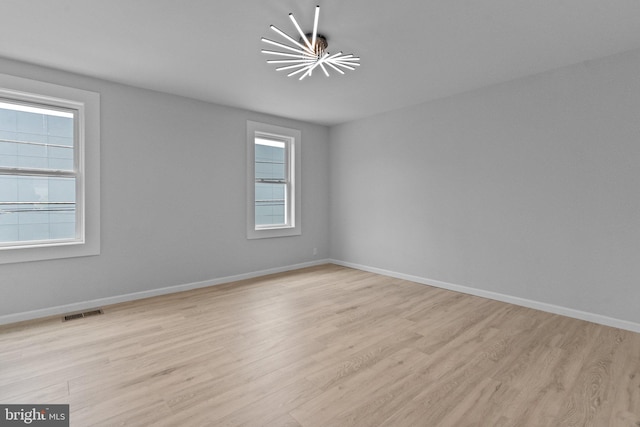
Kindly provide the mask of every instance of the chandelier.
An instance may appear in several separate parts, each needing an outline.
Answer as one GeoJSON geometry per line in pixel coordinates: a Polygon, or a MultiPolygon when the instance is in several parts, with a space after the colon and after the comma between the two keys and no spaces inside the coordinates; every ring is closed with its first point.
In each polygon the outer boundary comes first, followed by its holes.
{"type": "Polygon", "coordinates": [[[289,16],[300,36],[298,41],[273,25],[269,27],[291,44],[285,44],[262,37],[261,41],[285,50],[286,52],[262,49],[262,53],[280,57],[276,59],[266,60],[270,64],[280,64],[276,71],[290,71],[287,76],[299,76],[299,81],[312,74],[318,66],[328,78],[331,69],[341,74],[345,74],[344,70],[355,70],[355,67],[360,66],[360,58],[353,55],[340,52],[332,54],[326,51],[328,46],[327,39],[324,35],[317,33],[320,6],[316,6],[312,33],[304,33],[291,12],[289,16]]]}

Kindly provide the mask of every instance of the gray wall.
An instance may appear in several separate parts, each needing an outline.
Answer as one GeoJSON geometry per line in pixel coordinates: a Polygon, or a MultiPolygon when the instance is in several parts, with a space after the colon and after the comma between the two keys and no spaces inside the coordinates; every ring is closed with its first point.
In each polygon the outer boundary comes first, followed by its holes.
{"type": "Polygon", "coordinates": [[[640,50],[557,70],[331,128],[330,156],[331,180],[331,257],[341,261],[493,292],[640,323],[640,77],[640,50]]]}
{"type": "Polygon", "coordinates": [[[98,92],[101,96],[101,194],[101,256],[0,265],[0,316],[26,312],[183,284],[209,280],[326,259],[329,255],[328,218],[328,128],[282,119],[88,78],[0,59],[0,72],[98,92]],[[245,221],[245,160],[247,119],[296,128],[302,130],[302,232],[301,236],[271,239],[247,240],[245,221]],[[318,248],[318,254],[313,256],[313,248],[318,248]]]}

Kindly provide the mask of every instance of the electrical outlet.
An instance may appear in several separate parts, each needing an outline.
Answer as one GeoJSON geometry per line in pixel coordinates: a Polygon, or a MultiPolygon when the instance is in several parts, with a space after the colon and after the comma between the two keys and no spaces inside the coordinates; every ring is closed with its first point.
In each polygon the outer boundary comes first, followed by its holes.
{"type": "Polygon", "coordinates": [[[318,250],[317,248],[313,248],[313,254],[314,256],[318,254],[318,250]]]}

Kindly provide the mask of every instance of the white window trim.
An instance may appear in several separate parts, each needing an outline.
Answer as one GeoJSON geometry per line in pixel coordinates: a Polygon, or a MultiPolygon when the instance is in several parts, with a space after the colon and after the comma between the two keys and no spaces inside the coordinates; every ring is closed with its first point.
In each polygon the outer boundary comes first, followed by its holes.
{"type": "Polygon", "coordinates": [[[78,161],[76,166],[80,175],[80,184],[77,189],[76,205],[77,225],[80,229],[78,234],[79,238],[74,240],[46,241],[35,244],[19,242],[11,246],[1,246],[0,251],[0,264],[74,257],[96,255],[100,254],[100,97],[98,93],[8,75],[0,74],[0,97],[44,104],[56,105],[77,110],[76,129],[78,133],[76,152],[78,161]]]}
{"type": "Polygon", "coordinates": [[[247,173],[247,197],[246,201],[247,211],[247,239],[255,239],[302,235],[301,218],[301,131],[294,129],[268,124],[251,121],[247,121],[247,163],[246,167],[247,173]],[[287,195],[288,201],[288,224],[283,226],[274,226],[268,227],[262,226],[256,227],[255,222],[255,138],[258,135],[286,141],[288,157],[286,161],[289,172],[289,182],[287,195]]]}

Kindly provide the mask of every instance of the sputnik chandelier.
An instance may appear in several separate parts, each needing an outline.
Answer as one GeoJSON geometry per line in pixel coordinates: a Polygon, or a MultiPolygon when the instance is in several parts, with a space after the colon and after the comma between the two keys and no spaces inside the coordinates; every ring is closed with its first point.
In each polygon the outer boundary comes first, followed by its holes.
{"type": "Polygon", "coordinates": [[[353,55],[340,52],[332,54],[326,51],[328,45],[326,36],[317,33],[320,6],[316,6],[312,33],[304,33],[291,12],[289,16],[300,36],[298,41],[273,25],[269,27],[293,45],[293,46],[268,39],[263,37],[262,41],[289,52],[283,52],[263,49],[262,53],[281,57],[277,59],[267,60],[268,64],[280,64],[276,71],[289,71],[288,77],[300,75],[299,80],[311,75],[318,66],[328,78],[330,68],[341,74],[345,74],[344,70],[355,70],[355,67],[360,66],[360,58],[353,55]]]}

